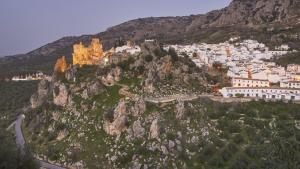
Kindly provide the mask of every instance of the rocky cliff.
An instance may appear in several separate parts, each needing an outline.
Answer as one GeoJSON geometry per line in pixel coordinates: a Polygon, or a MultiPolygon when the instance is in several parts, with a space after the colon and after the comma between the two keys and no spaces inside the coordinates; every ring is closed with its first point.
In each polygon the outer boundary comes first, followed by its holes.
{"type": "Polygon", "coordinates": [[[82,41],[86,44],[94,37],[103,39],[104,47],[108,49],[113,46],[120,44],[124,41],[130,39],[138,43],[146,39],[157,39],[164,43],[185,43],[205,41],[206,42],[218,42],[226,40],[233,35],[239,35],[245,38],[252,38],[263,41],[270,39],[266,43],[270,45],[284,41],[292,42],[291,46],[299,47],[299,39],[300,25],[299,14],[300,0],[233,0],[228,7],[201,15],[195,15],[180,17],[167,17],[147,18],[132,20],[110,28],[105,31],[95,35],[86,35],[78,37],[66,37],[23,55],[6,57],[0,59],[0,73],[10,73],[18,71],[38,70],[36,69],[49,70],[54,65],[55,61],[59,56],[64,55],[70,60],[71,58],[72,44],[82,41]]]}

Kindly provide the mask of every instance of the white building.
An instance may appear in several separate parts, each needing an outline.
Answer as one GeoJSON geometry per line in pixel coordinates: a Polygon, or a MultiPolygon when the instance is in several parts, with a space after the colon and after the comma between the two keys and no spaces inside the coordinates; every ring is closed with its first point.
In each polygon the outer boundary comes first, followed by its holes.
{"type": "Polygon", "coordinates": [[[270,84],[268,80],[253,79],[247,78],[233,78],[232,81],[232,87],[270,87],[270,84]]]}
{"type": "Polygon", "coordinates": [[[242,87],[244,88],[238,87],[240,88],[232,87],[225,87],[220,90],[220,92],[223,96],[224,98],[237,97],[255,98],[258,99],[266,99],[285,100],[300,100],[300,89],[284,88],[259,88],[253,87],[255,88],[249,87],[242,87]]]}
{"type": "Polygon", "coordinates": [[[300,65],[296,64],[290,64],[288,65],[287,66],[287,71],[293,73],[300,73],[300,65]]]}
{"type": "Polygon", "coordinates": [[[280,83],[280,87],[283,88],[295,88],[300,89],[300,81],[283,81],[281,82],[280,83]]]}
{"type": "Polygon", "coordinates": [[[118,53],[128,53],[133,55],[141,52],[141,48],[138,46],[133,46],[123,45],[125,46],[117,47],[115,50],[115,52],[118,53]]]}

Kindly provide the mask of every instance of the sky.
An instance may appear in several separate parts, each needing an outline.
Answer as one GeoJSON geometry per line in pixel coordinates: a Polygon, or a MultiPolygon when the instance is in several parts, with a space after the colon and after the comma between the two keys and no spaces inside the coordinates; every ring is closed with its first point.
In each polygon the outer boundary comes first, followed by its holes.
{"type": "Polygon", "coordinates": [[[165,16],[181,16],[195,14],[202,14],[213,10],[222,8],[228,5],[231,0],[0,0],[0,56],[4,56],[25,53],[65,36],[77,36],[87,34],[94,34],[104,31],[109,27],[122,23],[129,20],[146,17],[165,16]]]}

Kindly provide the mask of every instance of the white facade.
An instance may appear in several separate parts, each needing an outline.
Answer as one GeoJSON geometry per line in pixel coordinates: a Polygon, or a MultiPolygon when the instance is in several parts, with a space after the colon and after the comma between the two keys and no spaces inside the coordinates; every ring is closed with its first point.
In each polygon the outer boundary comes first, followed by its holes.
{"type": "Polygon", "coordinates": [[[270,87],[270,84],[268,80],[251,79],[247,78],[233,78],[232,81],[232,86],[235,87],[270,87]]]}
{"type": "Polygon", "coordinates": [[[300,100],[300,89],[284,88],[256,88],[246,87],[242,88],[230,87],[225,87],[220,90],[220,92],[223,96],[224,98],[237,97],[241,96],[243,97],[261,99],[265,99],[284,100],[300,100]]]}
{"type": "Polygon", "coordinates": [[[119,47],[118,47],[115,49],[116,53],[128,53],[133,55],[134,54],[140,53],[141,51],[140,47],[139,46],[135,46],[131,47],[127,45],[119,47]]]}
{"type": "Polygon", "coordinates": [[[288,65],[287,66],[287,71],[293,73],[300,73],[300,65],[296,64],[290,64],[288,65]]]}
{"type": "Polygon", "coordinates": [[[295,88],[300,89],[300,81],[287,81],[285,82],[280,82],[280,87],[285,88],[295,88]]]}

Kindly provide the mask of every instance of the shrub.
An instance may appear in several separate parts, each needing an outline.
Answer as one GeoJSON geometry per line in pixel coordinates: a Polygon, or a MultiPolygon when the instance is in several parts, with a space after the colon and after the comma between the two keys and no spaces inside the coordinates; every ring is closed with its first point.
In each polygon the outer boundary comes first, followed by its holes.
{"type": "Polygon", "coordinates": [[[145,58],[146,63],[147,62],[151,62],[153,60],[153,56],[151,55],[146,55],[145,58]]]}
{"type": "Polygon", "coordinates": [[[236,95],[235,93],[235,97],[239,98],[243,98],[244,96],[244,94],[237,93],[236,95]]]}

